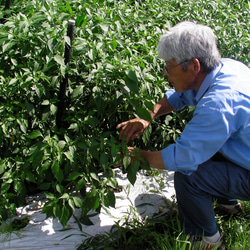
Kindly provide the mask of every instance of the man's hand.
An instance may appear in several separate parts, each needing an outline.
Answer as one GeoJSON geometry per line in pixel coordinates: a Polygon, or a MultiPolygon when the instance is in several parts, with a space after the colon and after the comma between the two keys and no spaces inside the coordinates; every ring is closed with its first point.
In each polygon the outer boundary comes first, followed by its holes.
{"type": "Polygon", "coordinates": [[[128,164],[133,164],[134,161],[141,163],[146,161],[149,165],[150,167],[158,169],[166,169],[166,168],[162,159],[161,155],[161,151],[146,151],[142,150],[132,147],[128,147],[128,152],[124,153],[126,154],[117,153],[120,154],[122,157],[121,162],[116,165],[115,167],[118,167],[122,165],[128,165],[123,162],[124,157],[129,157],[130,159],[128,164]]]}
{"type": "Polygon", "coordinates": [[[126,140],[127,144],[130,140],[132,140],[141,135],[142,135],[149,125],[150,122],[143,119],[136,118],[119,124],[118,124],[116,128],[119,129],[121,128],[119,139],[121,140],[124,134],[126,136],[126,140]]]}
{"type": "Polygon", "coordinates": [[[128,152],[126,153],[117,152],[119,153],[117,154],[121,156],[121,161],[113,167],[116,167],[114,168],[124,165],[124,161],[123,163],[124,157],[128,157],[130,158],[129,163],[130,164],[131,164],[135,161],[141,162],[140,161],[140,154],[141,150],[137,149],[136,149],[133,147],[127,147],[128,152]]]}

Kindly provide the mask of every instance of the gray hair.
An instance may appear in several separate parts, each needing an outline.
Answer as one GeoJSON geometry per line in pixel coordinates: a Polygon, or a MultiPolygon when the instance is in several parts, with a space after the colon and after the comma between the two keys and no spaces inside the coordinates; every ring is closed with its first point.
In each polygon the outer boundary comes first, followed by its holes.
{"type": "MultiPolygon", "coordinates": [[[[204,25],[192,23],[194,22],[185,21],[179,23],[173,27],[169,29],[167,33],[162,36],[159,42],[158,49],[159,57],[167,61],[174,59],[179,63],[190,60],[193,58],[198,58],[205,72],[209,72],[215,68],[219,64],[221,60],[221,56],[216,43],[217,39],[212,29],[204,25]]],[[[183,64],[183,68],[186,69],[187,65],[183,64]]]]}

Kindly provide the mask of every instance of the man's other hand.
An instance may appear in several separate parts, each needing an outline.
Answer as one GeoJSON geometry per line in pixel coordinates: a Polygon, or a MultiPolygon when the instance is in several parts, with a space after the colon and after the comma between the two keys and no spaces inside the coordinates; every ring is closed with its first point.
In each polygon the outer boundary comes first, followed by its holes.
{"type": "Polygon", "coordinates": [[[126,141],[127,143],[131,140],[132,140],[141,135],[142,135],[149,125],[150,122],[143,119],[137,118],[131,120],[123,122],[117,125],[116,129],[121,129],[119,137],[120,141],[124,136],[126,137],[126,141]]]}

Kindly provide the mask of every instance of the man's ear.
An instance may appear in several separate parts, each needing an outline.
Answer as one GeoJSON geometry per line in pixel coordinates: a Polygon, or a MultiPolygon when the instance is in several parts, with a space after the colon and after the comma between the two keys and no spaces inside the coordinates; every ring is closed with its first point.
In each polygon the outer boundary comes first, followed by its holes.
{"type": "Polygon", "coordinates": [[[197,75],[201,70],[201,65],[199,59],[195,58],[192,58],[191,61],[193,69],[193,70],[197,75]]]}

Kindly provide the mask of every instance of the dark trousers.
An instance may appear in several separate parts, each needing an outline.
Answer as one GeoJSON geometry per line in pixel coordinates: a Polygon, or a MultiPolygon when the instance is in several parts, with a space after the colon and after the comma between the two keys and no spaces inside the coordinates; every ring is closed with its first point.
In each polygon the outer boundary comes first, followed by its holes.
{"type": "Polygon", "coordinates": [[[225,159],[217,160],[219,159],[211,159],[200,165],[197,170],[190,175],[185,175],[179,172],[175,172],[175,187],[181,224],[186,234],[212,236],[218,231],[213,208],[213,199],[217,198],[218,202],[222,204],[237,204],[237,199],[244,200],[250,200],[250,171],[241,167],[240,167],[225,159]]]}

